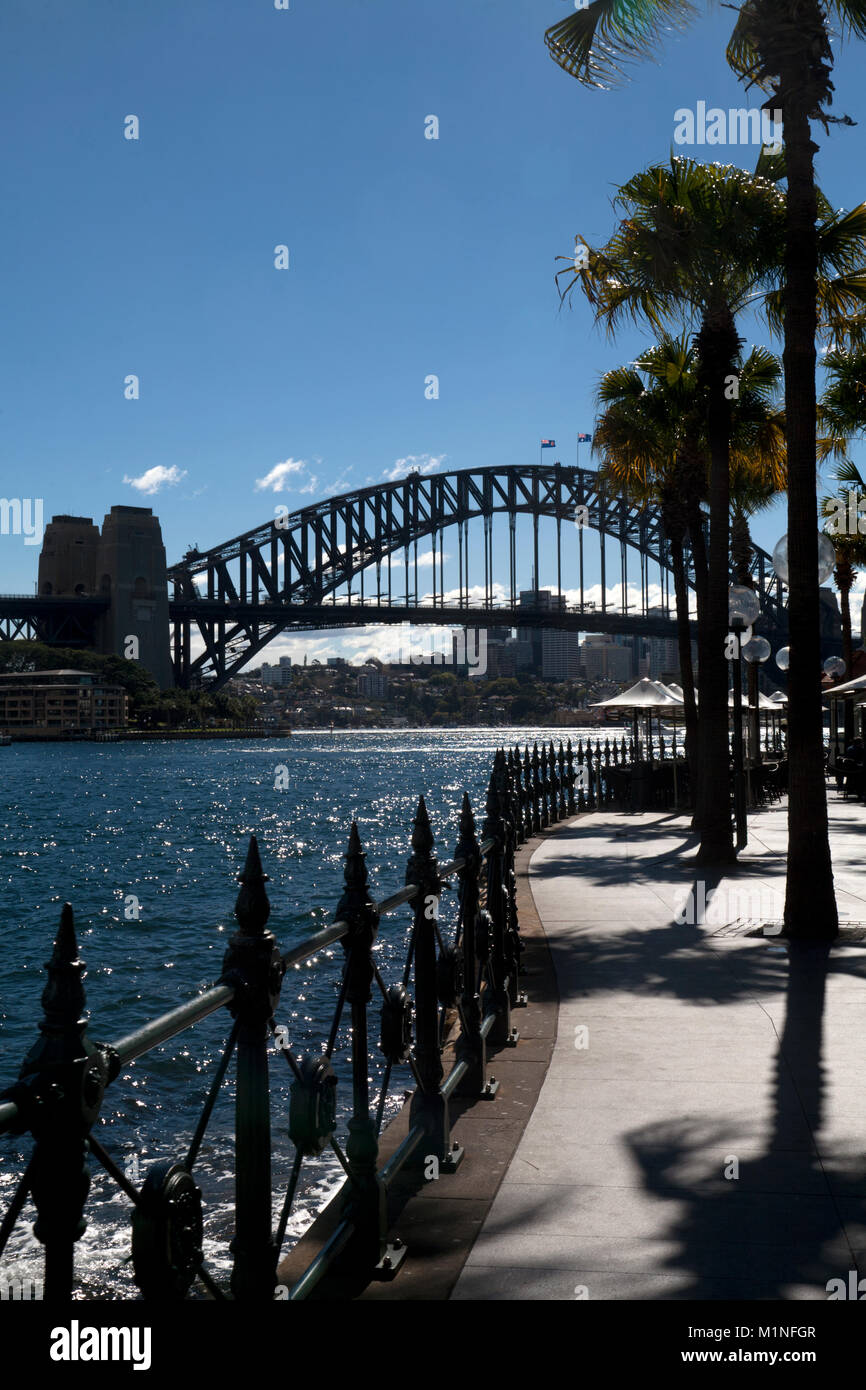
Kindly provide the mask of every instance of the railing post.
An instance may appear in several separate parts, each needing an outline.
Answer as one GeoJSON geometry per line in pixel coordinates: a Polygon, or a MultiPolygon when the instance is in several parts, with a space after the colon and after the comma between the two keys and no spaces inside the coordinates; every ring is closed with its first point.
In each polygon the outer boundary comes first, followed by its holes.
{"type": "MultiPolygon", "coordinates": [[[[345,954],[343,975],[346,1001],[351,1005],[353,1109],[348,1125],[346,1153],[349,1176],[343,1211],[353,1222],[354,1233],[338,1261],[342,1269],[368,1273],[380,1264],[387,1250],[387,1205],[385,1188],[377,1172],[379,1146],[375,1121],[370,1109],[369,1073],[370,1069],[367,1006],[370,1002],[374,975],[372,951],[379,925],[379,915],[370,895],[366,861],[357,826],[353,820],[345,859],[344,890],[336,909],[335,921],[345,921],[349,929],[341,941],[345,954]]],[[[392,1255],[387,1273],[394,1273],[392,1255]]]]}
{"type": "MultiPolygon", "coordinates": [[[[500,821],[504,829],[504,850],[503,881],[505,888],[506,916],[505,923],[504,951],[509,999],[512,1008],[526,1003],[526,996],[519,989],[520,959],[523,947],[519,935],[517,915],[514,824],[509,801],[507,768],[504,755],[498,755],[494,764],[494,773],[499,801],[500,821]]],[[[514,1042],[518,1039],[515,1033],[514,1042]]]]}
{"type": "Polygon", "coordinates": [[[439,1008],[437,984],[437,950],[436,927],[440,894],[442,885],[424,796],[419,801],[412,834],[412,853],[407,864],[406,883],[417,885],[419,891],[414,900],[413,916],[416,1043],[415,1056],[418,1084],[410,1105],[410,1124],[421,1124],[427,1135],[426,1145],[416,1149],[414,1165],[419,1167],[430,1156],[437,1158],[440,1170],[453,1171],[463,1156],[463,1150],[451,1146],[448,1102],[441,1094],[441,1084],[444,1076],[439,1036],[439,1008]]]}
{"type": "Polygon", "coordinates": [[[577,803],[578,811],[583,813],[587,808],[587,792],[589,788],[589,780],[587,776],[583,744],[582,739],[579,739],[577,751],[578,769],[578,796],[577,803]]]}
{"type": "Polygon", "coordinates": [[[270,910],[256,836],[251,836],[235,908],[239,929],[229,943],[223,963],[223,981],[235,985],[236,994],[228,1009],[239,1022],[237,1049],[235,1170],[236,1213],[235,1236],[230,1247],[235,1259],[230,1284],[236,1301],[270,1301],[273,1297],[277,1251],[272,1230],[270,1107],[268,1068],[269,1023],[277,1006],[284,969],[274,934],[265,929],[270,910]]]}
{"type": "Polygon", "coordinates": [[[513,751],[510,747],[507,754],[507,763],[509,794],[511,818],[514,828],[515,842],[518,846],[522,840],[522,818],[520,806],[521,800],[521,790],[513,751]]]}
{"type": "Polygon", "coordinates": [[[549,808],[549,799],[550,785],[548,772],[546,743],[542,742],[539,756],[540,760],[540,795],[541,799],[540,812],[540,825],[542,829],[548,828],[550,823],[549,808]]]}
{"type": "Polygon", "coordinates": [[[532,768],[528,744],[525,747],[523,762],[524,801],[524,839],[527,840],[533,836],[533,791],[532,768]]]}
{"type": "Polygon", "coordinates": [[[29,1190],[38,1215],[32,1231],[45,1248],[44,1301],[54,1304],[71,1302],[74,1280],[74,1245],[87,1228],[83,1213],[90,1186],[87,1136],[98,1115],[106,1086],[119,1070],[109,1050],[94,1043],[86,1036],[85,995],[82,980],[86,965],[78,953],[72,908],[68,903],[63,906],[52,954],[45,966],[48,976],[41,1000],[44,1014],[40,1029],[41,1036],[24,1060],[18,1082],[7,1095],[18,1104],[24,1128],[29,1128],[35,1140],[30,1166],[29,1190]]]}
{"type": "Polygon", "coordinates": [[[551,739],[548,756],[549,780],[549,800],[550,804],[549,819],[551,824],[556,823],[559,817],[558,809],[559,780],[557,775],[556,754],[554,744],[551,739]]]}
{"type": "Polygon", "coordinates": [[[455,858],[464,860],[464,867],[458,871],[460,920],[462,925],[463,971],[463,988],[460,1002],[461,1030],[456,1049],[457,1060],[466,1062],[468,1070],[456,1089],[456,1095],[492,1098],[496,1095],[499,1083],[488,1081],[486,1073],[486,1040],[481,1031],[482,1018],[477,947],[477,939],[479,930],[480,880],[482,861],[469,794],[464,793],[461,811],[458,841],[454,853],[455,858]]]}
{"type": "Polygon", "coordinates": [[[532,824],[533,834],[537,834],[542,828],[541,810],[542,792],[540,773],[540,762],[538,745],[535,741],[531,760],[532,774],[532,824]]]}
{"type": "Polygon", "coordinates": [[[557,760],[559,771],[559,818],[564,819],[567,814],[567,798],[566,794],[567,784],[567,775],[565,765],[565,754],[562,740],[560,740],[557,760]]]}
{"type": "Polygon", "coordinates": [[[483,826],[483,838],[495,837],[497,844],[487,858],[487,907],[492,923],[492,943],[489,964],[489,984],[492,1006],[497,1018],[489,1036],[490,1043],[502,1046],[516,1044],[518,1035],[511,1025],[511,995],[508,978],[507,942],[509,922],[509,901],[507,877],[507,831],[497,787],[497,767],[495,763],[488,787],[485,820],[483,826]]]}
{"type": "Polygon", "coordinates": [[[567,769],[567,812],[570,816],[576,814],[576,806],[574,792],[575,775],[574,768],[574,754],[570,737],[567,741],[566,753],[567,769]]]}

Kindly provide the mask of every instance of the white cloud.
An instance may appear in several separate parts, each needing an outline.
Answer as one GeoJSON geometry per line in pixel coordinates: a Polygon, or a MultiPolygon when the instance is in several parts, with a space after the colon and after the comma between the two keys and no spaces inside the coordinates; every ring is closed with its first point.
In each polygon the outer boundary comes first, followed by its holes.
{"type": "MultiPolygon", "coordinates": [[[[348,477],[352,470],[351,467],[341,474],[339,478],[325,487],[323,491],[323,497],[331,497],[347,491],[348,477]]],[[[371,477],[366,480],[369,484],[374,481],[371,477]]]]}
{"type": "Polygon", "coordinates": [[[403,623],[399,625],[383,626],[375,625],[360,629],[350,634],[343,633],[341,643],[342,653],[352,665],[362,665],[370,656],[386,663],[406,662],[412,650],[422,649],[428,652],[432,650],[450,652],[452,647],[451,628],[403,623]]]}
{"type": "MultiPolygon", "coordinates": [[[[419,568],[432,566],[434,562],[434,553],[432,549],[418,554],[417,561],[419,568]]],[[[435,555],[435,561],[437,565],[441,563],[442,557],[441,553],[437,551],[435,555]]],[[[451,554],[447,551],[443,553],[445,561],[450,560],[451,554]]],[[[414,565],[414,558],[410,557],[410,567],[414,565]]]]}
{"type": "Polygon", "coordinates": [[[144,494],[151,495],[157,493],[162,486],[175,485],[186,476],[186,470],[180,470],[174,465],[167,468],[161,465],[156,465],[135,479],[125,475],[122,481],[144,494]]]}
{"type": "Polygon", "coordinates": [[[306,461],[289,459],[276,464],[264,477],[256,480],[255,487],[257,491],[271,489],[275,494],[287,490],[289,478],[302,472],[307,466],[306,461]]]}
{"type": "Polygon", "coordinates": [[[392,468],[384,470],[383,477],[389,481],[395,481],[414,471],[426,475],[436,472],[447,455],[433,456],[427,453],[419,455],[410,455],[396,460],[392,468]]]}

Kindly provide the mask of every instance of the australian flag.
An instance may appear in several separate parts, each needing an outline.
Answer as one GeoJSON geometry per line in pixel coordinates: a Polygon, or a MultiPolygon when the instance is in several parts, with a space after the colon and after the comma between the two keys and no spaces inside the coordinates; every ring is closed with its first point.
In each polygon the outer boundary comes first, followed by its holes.
{"type": "Polygon", "coordinates": [[[541,448],[550,448],[555,447],[555,440],[549,439],[541,439],[541,448]]]}
{"type": "Polygon", "coordinates": [[[582,433],[577,435],[577,443],[587,443],[591,442],[592,436],[588,433],[582,433]]]}

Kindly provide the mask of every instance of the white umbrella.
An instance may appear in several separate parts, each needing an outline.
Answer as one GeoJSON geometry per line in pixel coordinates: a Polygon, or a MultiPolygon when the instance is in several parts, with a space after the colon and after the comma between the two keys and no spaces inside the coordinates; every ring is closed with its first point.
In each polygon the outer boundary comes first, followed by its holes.
{"type": "Polygon", "coordinates": [[[825,689],[825,695],[832,696],[845,693],[866,690],[866,676],[862,676],[836,686],[825,689]]]}
{"type": "MultiPolygon", "coordinates": [[[[758,691],[758,709],[768,709],[777,710],[779,707],[779,702],[758,691]]],[[[733,708],[734,698],[734,694],[733,690],[729,690],[728,695],[728,702],[729,708],[733,708]]],[[[756,706],[743,702],[743,708],[747,708],[754,709],[756,706]]]]}
{"type": "Polygon", "coordinates": [[[672,693],[660,683],[644,677],[628,690],[606,700],[594,703],[593,707],[610,707],[631,708],[639,710],[652,710],[682,706],[682,700],[672,693]]]}
{"type": "MultiPolygon", "coordinates": [[[[658,682],[644,677],[629,689],[607,700],[595,703],[593,707],[627,708],[632,710],[636,721],[638,715],[643,712],[650,721],[652,713],[664,709],[672,711],[683,708],[683,701],[658,682]]],[[[652,761],[651,727],[649,733],[650,757],[652,761]]],[[[637,755],[637,728],[635,728],[636,757],[637,755]]]]}

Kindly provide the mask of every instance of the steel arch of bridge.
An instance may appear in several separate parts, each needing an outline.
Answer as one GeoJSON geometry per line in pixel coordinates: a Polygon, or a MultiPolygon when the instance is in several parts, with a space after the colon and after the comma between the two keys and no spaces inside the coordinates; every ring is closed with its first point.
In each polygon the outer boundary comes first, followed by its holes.
{"type": "MultiPolygon", "coordinates": [[[[485,626],[557,626],[599,631],[675,635],[673,618],[648,617],[649,564],[658,564],[669,606],[670,548],[662,529],[659,510],[604,491],[594,471],[555,464],[548,466],[495,466],[408,477],[340,495],[285,515],[205,552],[192,551],[168,571],[175,677],[180,686],[209,679],[219,687],[286,628],[304,630],[399,622],[485,626]],[[562,523],[584,522],[578,533],[580,603],[556,613],[517,606],[516,520],[521,514],[533,518],[533,574],[539,574],[539,521],[545,517],[556,521],[557,587],[562,590],[562,523]],[[629,548],[640,555],[641,614],[633,616],[606,605],[606,541],[619,543],[621,595],[627,595],[629,548]],[[600,535],[602,605],[597,607],[584,603],[583,544],[587,530],[600,535]],[[458,535],[457,599],[445,601],[443,533],[454,526],[458,535]],[[493,519],[498,512],[509,516],[508,582],[494,572],[493,519]],[[479,519],[483,525],[482,555],[472,552],[473,567],[483,569],[483,603],[470,604],[470,569],[469,525],[479,519]],[[418,542],[432,541],[432,594],[421,600],[418,575],[418,542]],[[204,650],[192,657],[192,629],[197,626],[204,650]],[[394,589],[394,557],[401,554],[402,585],[394,589]],[[495,601],[497,583],[510,595],[510,602],[495,601]]],[[[756,548],[751,565],[762,606],[764,631],[786,631],[786,593],[767,553],[756,548]]],[[[691,559],[687,551],[688,583],[694,587],[691,559]]]]}

